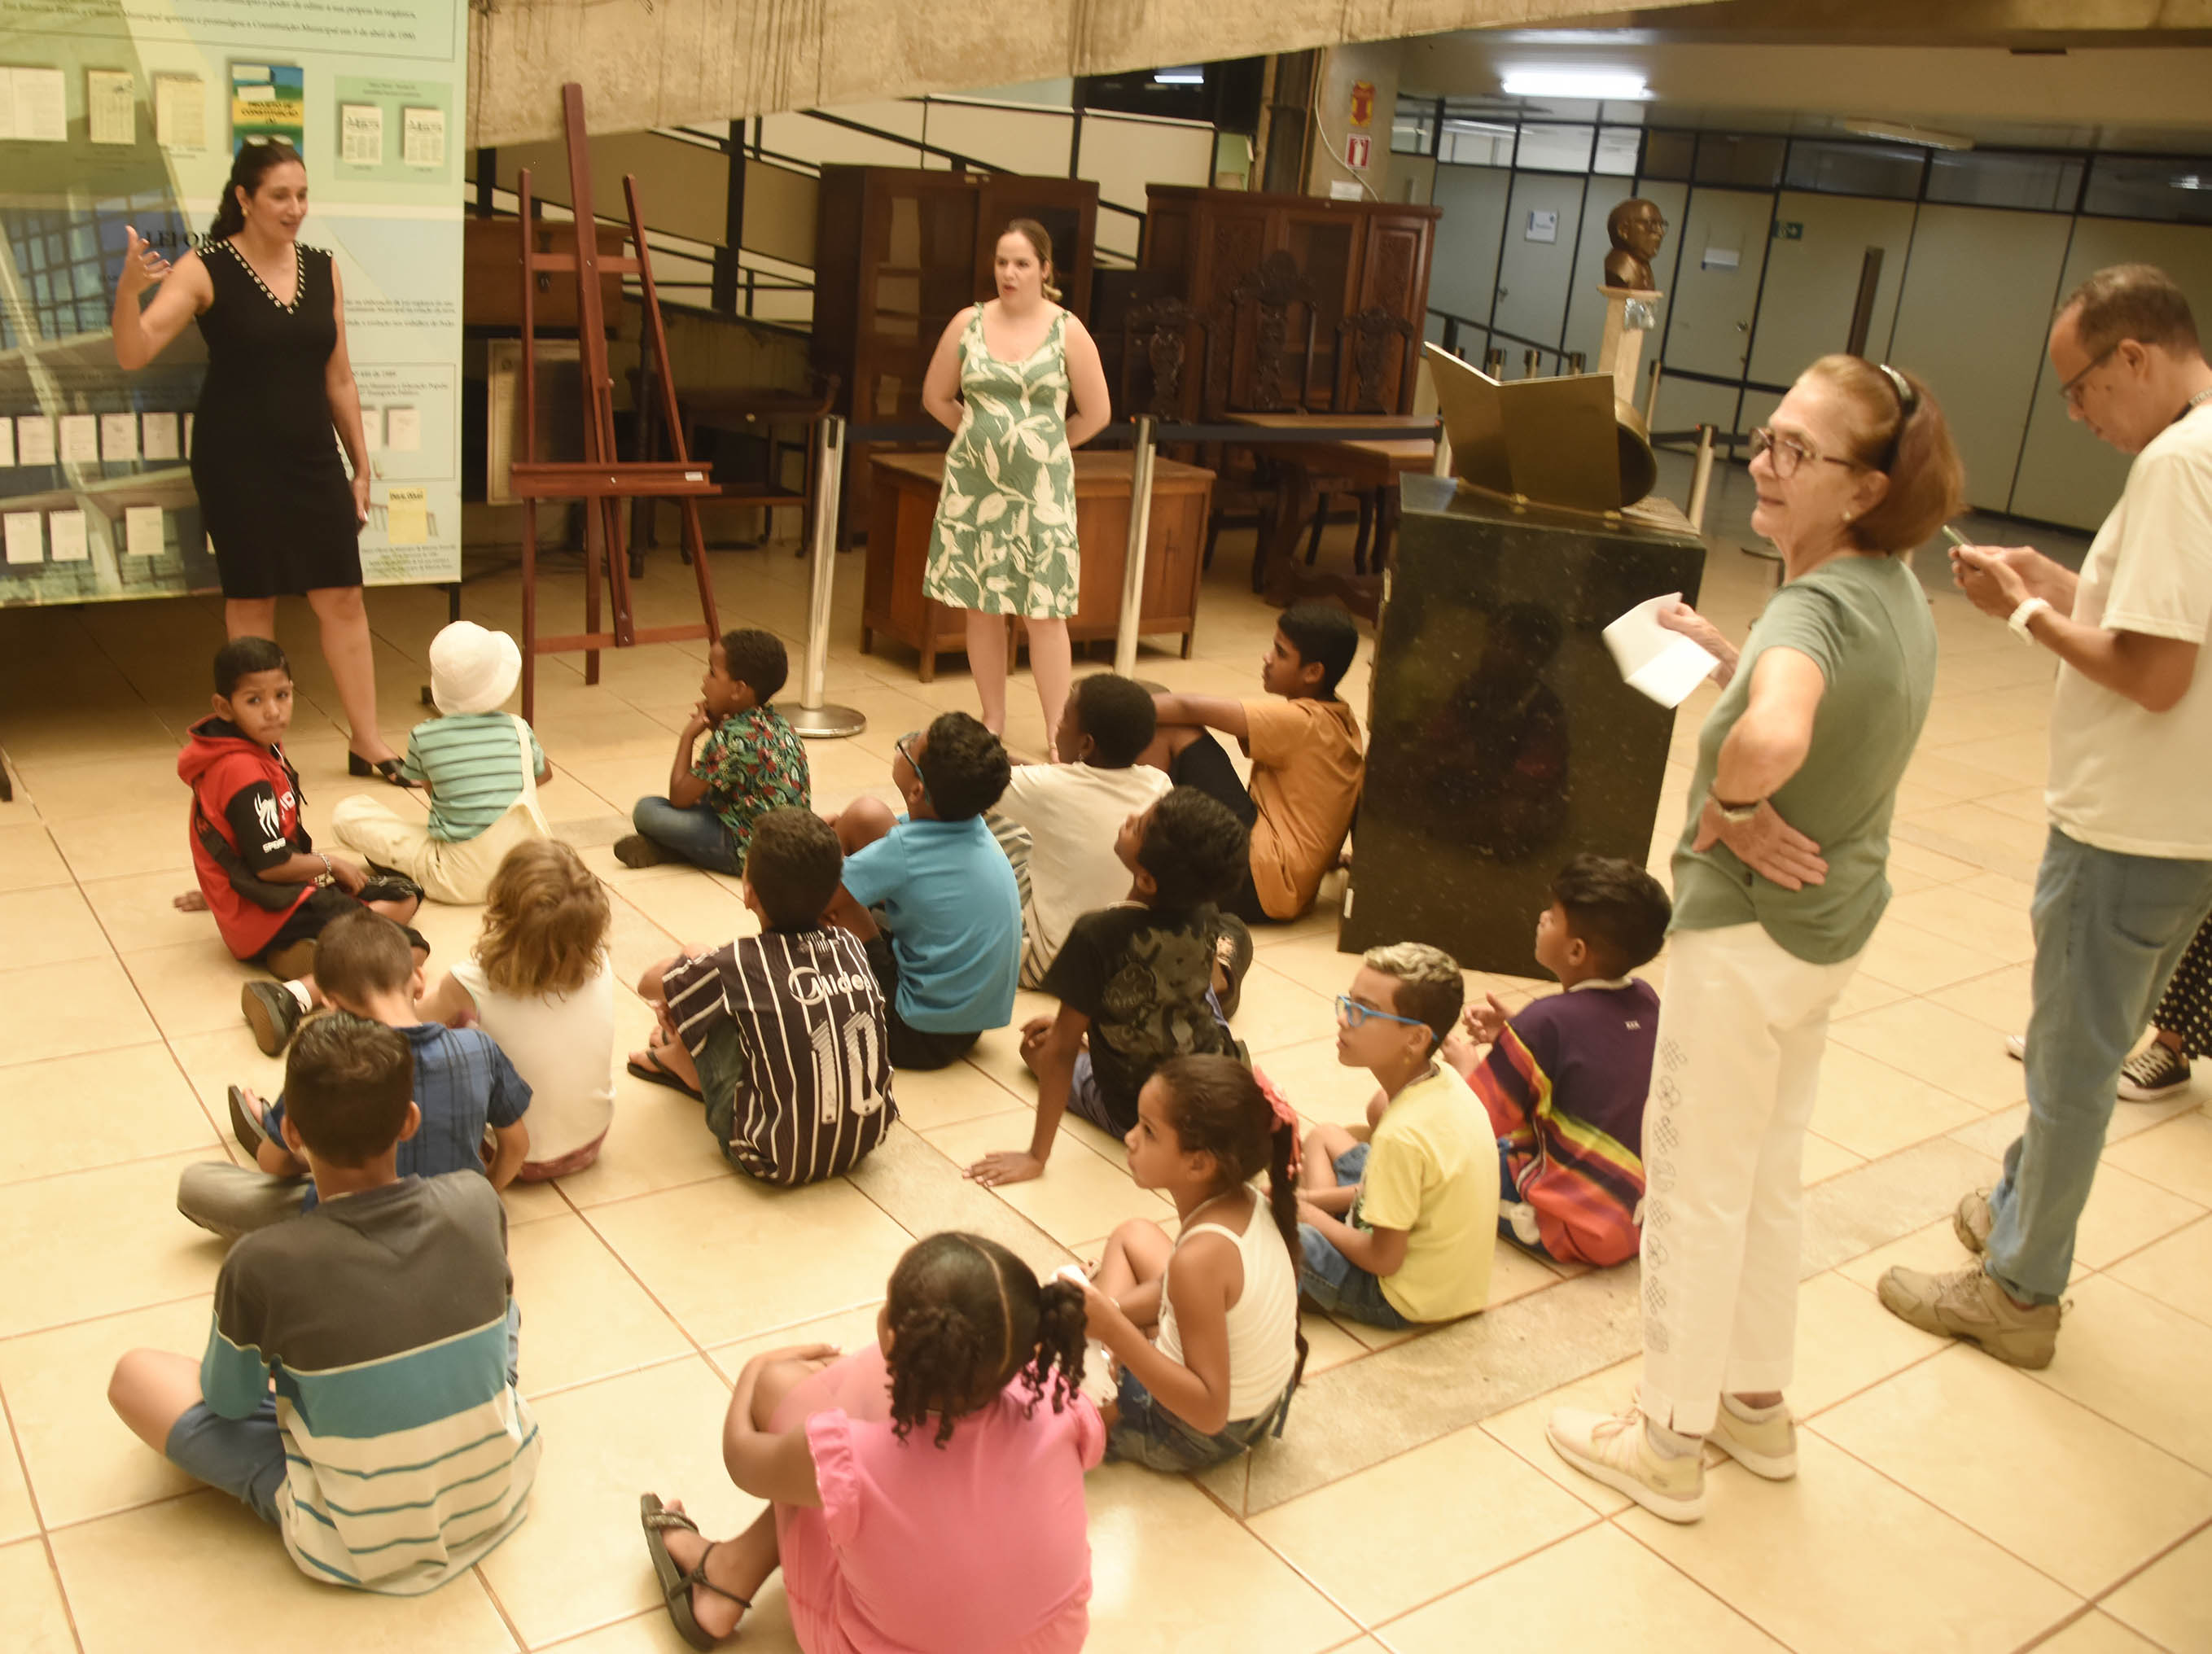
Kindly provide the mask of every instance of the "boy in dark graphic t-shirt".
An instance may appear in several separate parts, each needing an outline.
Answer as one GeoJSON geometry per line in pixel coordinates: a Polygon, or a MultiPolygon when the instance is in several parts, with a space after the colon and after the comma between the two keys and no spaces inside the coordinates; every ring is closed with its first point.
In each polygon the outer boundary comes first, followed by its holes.
{"type": "Polygon", "coordinates": [[[1125,823],[1115,848],[1133,876],[1130,899],[1077,918],[1041,986],[1062,1003],[1055,1019],[1036,1018],[1023,1030],[1022,1057],[1040,1083],[1036,1121],[1029,1149],[993,1153],[970,1167],[969,1176],[988,1185],[1021,1181],[1041,1175],[1051,1154],[1061,1115],[1069,1111],[1119,1137],[1135,1126],[1138,1094],[1161,1063],[1176,1056],[1225,1054],[1237,1050],[1212,987],[1224,919],[1213,903],[1235,888],[1249,862],[1249,833],[1224,806],[1196,788],[1179,787],[1125,823]]]}

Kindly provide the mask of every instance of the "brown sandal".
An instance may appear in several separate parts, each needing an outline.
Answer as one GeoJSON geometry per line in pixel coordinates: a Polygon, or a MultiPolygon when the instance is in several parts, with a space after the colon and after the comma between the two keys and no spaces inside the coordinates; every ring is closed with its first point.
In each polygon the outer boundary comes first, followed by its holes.
{"type": "Polygon", "coordinates": [[[701,1531],[685,1512],[666,1509],[657,1494],[647,1493],[641,1498],[641,1518],[654,1571],[672,1621],[690,1647],[704,1651],[715,1648],[718,1640],[704,1633],[691,1606],[690,1591],[701,1587],[738,1604],[742,1613],[750,1609],[751,1603],[713,1584],[706,1577],[706,1566],[714,1545],[709,1542],[696,1566],[687,1572],[678,1567],[667,1548],[664,1533],[671,1528],[681,1528],[697,1535],[701,1531]]]}

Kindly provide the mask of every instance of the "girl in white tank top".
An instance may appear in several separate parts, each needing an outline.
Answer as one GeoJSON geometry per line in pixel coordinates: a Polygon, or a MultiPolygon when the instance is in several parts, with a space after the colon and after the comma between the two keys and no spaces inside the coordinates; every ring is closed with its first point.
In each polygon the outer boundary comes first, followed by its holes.
{"type": "Polygon", "coordinates": [[[1109,1459],[1129,1459],[1164,1471],[1189,1471],[1226,1461],[1279,1432],[1307,1351],[1298,1324],[1295,1190],[1296,1122],[1234,1057],[1207,1056],[1173,1058],[1158,1069],[1139,1094],[1138,1124],[1127,1136],[1132,1178],[1175,1200],[1180,1219],[1177,1239],[1148,1220],[1132,1220],[1115,1231],[1086,1289],[1088,1332],[1112,1354],[1119,1378],[1116,1402],[1107,1409],[1109,1459]],[[1251,1180],[1266,1172],[1265,1194],[1251,1180]]]}

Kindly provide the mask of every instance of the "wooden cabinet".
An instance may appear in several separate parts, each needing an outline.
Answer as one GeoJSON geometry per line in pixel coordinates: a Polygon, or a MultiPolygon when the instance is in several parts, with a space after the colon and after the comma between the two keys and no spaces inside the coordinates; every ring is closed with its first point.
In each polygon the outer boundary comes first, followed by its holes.
{"type": "MultiPolygon", "coordinates": [[[[1174,276],[1177,293],[1206,323],[1205,371],[1186,376],[1185,417],[1210,416],[1231,410],[1332,410],[1348,405],[1352,373],[1340,327],[1346,318],[1374,307],[1423,330],[1435,227],[1441,209],[1407,203],[1346,202],[1310,197],[1158,185],[1151,187],[1140,266],[1174,276]],[[1307,285],[1312,302],[1293,301],[1269,324],[1270,303],[1256,295],[1267,276],[1288,270],[1307,285]],[[1312,359],[1305,354],[1310,314],[1312,359]]],[[[1386,363],[1378,387],[1362,386],[1359,402],[1412,412],[1415,377],[1395,357],[1386,363]]]]}
{"type": "MultiPolygon", "coordinates": [[[[939,652],[965,649],[964,613],[925,598],[921,589],[945,461],[942,453],[878,454],[874,460],[863,608],[862,649],[870,651],[880,636],[918,650],[921,681],[933,681],[939,652]]],[[[1190,656],[1212,473],[1163,457],[1155,459],[1139,630],[1146,634],[1181,633],[1184,658],[1190,656]]],[[[1110,638],[1117,633],[1129,524],[1132,456],[1125,451],[1078,452],[1074,456],[1080,573],[1078,611],[1069,622],[1071,638],[1077,642],[1110,638]]]]}
{"type": "MultiPolygon", "coordinates": [[[[993,255],[1008,221],[1025,216],[1042,223],[1052,239],[1056,282],[1070,311],[1088,318],[1098,194],[1096,182],[1057,178],[832,165],[823,167],[819,188],[812,360],[816,372],[839,378],[837,410],[859,427],[928,422],[920,398],[924,374],[939,336],[954,314],[994,291],[993,255]]],[[[877,445],[848,443],[842,543],[872,524],[869,459],[877,445]]]]}

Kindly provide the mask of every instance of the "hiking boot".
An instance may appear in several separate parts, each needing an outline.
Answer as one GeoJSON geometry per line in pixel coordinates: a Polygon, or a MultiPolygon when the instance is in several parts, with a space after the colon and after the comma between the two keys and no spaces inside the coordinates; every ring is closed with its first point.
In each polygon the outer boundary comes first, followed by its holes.
{"type": "Polygon", "coordinates": [[[2123,1064],[2118,1085],[2118,1094],[2123,1100],[2139,1102],[2160,1100],[2188,1088],[2191,1079],[2190,1063],[2181,1052],[2155,1039],[2123,1064]]]}
{"type": "Polygon", "coordinates": [[[232,1086],[228,1088],[228,1111],[235,1140],[248,1154],[258,1158],[259,1148],[272,1139],[265,1118],[257,1107],[249,1104],[246,1094],[240,1087],[232,1086]]]}
{"type": "Polygon", "coordinates": [[[1954,1233],[1963,1246],[1972,1254],[1981,1257],[1985,1251],[1994,1218],[1986,1190],[1978,1190],[1964,1196],[1954,1212],[1954,1233]]]}
{"type": "Polygon", "coordinates": [[[279,1057],[305,1014],[288,984],[253,979],[244,985],[241,994],[241,1009],[255,1037],[258,1047],[265,1056],[279,1057]]]}
{"type": "Polygon", "coordinates": [[[1576,1469],[1623,1493],[1663,1520],[1683,1524],[1700,1519],[1705,1511],[1704,1468],[1700,1454],[1693,1451],[1676,1459],[1662,1456],[1650,1444],[1645,1418],[1633,1403],[1616,1415],[1564,1407],[1552,1413],[1547,1425],[1547,1437],[1555,1451],[1576,1469]]]}
{"type": "Polygon", "coordinates": [[[643,834],[634,833],[618,839],[612,847],[614,856],[624,867],[642,868],[660,864],[672,858],[665,848],[643,834]]]}
{"type": "Polygon", "coordinates": [[[2036,1370],[2047,1366],[2053,1357],[2062,1312],[2058,1305],[2024,1306],[2016,1304],[2001,1285],[1978,1264],[1936,1275],[1894,1266],[1884,1274],[1878,1285],[1878,1295],[1884,1306],[1908,1324],[1937,1335],[1971,1340],[1995,1358],[2017,1366],[2036,1370]]]}
{"type": "Polygon", "coordinates": [[[1786,1405],[1778,1408],[1771,1416],[1760,1421],[1738,1416],[1723,1399],[1717,1412],[1715,1427],[1706,1439],[1753,1474],[1773,1481],[1793,1478],[1797,1469],[1796,1441],[1794,1420],[1786,1405]]]}
{"type": "Polygon", "coordinates": [[[1241,984],[1252,962],[1255,943],[1247,923],[1232,914],[1220,915],[1222,932],[1218,942],[1213,978],[1217,997],[1224,1020],[1233,1018],[1241,1002],[1241,984]]]}

